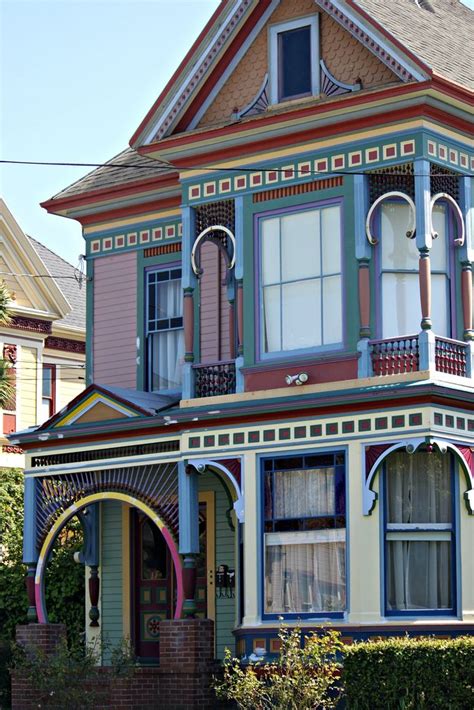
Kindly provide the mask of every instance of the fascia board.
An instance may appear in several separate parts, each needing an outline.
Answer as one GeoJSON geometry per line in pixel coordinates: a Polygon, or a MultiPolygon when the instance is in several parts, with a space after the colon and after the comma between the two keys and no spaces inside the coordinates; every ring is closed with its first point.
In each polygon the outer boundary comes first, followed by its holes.
{"type": "MultiPolygon", "coordinates": [[[[204,46],[197,58],[190,66],[181,82],[177,85],[172,97],[165,102],[158,110],[150,121],[151,125],[145,133],[143,138],[138,140],[134,143],[135,147],[153,142],[154,137],[166,119],[172,112],[179,98],[186,89],[191,80],[210,53],[221,35],[244,0],[235,0],[226,14],[222,22],[204,46]]],[[[221,47],[221,51],[217,52],[213,64],[223,51],[221,47]]],[[[188,99],[192,97],[195,92],[190,92],[188,99]]],[[[244,13],[238,24],[239,26],[242,20],[246,13],[244,13]]],[[[249,9],[253,4],[250,0],[248,4],[249,9]]],[[[178,117],[178,111],[174,120],[174,123],[178,117]]]]}

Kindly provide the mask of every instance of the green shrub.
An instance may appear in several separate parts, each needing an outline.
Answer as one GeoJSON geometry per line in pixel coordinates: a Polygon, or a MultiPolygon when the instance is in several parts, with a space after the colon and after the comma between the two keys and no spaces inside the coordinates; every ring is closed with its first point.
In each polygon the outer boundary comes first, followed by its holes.
{"type": "Polygon", "coordinates": [[[353,710],[466,710],[474,707],[474,637],[465,637],[448,640],[432,638],[412,639],[407,637],[357,643],[347,649],[344,662],[343,679],[348,709],[353,710]]]}
{"type": "Polygon", "coordinates": [[[223,680],[214,683],[217,696],[222,699],[235,701],[242,710],[310,710],[314,708],[324,708],[328,710],[336,707],[341,692],[337,685],[340,673],[340,665],[335,656],[342,653],[345,647],[340,640],[340,634],[335,631],[324,631],[305,636],[303,648],[301,642],[301,630],[297,628],[292,629],[282,626],[279,635],[281,646],[278,660],[268,663],[242,664],[238,659],[232,658],[230,652],[226,651],[223,670],[223,680]]]}

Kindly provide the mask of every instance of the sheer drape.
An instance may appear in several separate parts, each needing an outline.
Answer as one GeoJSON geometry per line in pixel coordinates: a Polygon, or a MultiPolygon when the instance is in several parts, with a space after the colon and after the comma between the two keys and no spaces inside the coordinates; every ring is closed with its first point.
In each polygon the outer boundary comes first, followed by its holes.
{"type": "Polygon", "coordinates": [[[301,533],[288,533],[281,537],[278,533],[267,535],[266,560],[266,613],[330,612],[343,610],[346,604],[345,581],[345,529],[326,531],[313,531],[307,534],[301,533]],[[270,543],[282,537],[297,544],[274,545],[270,543]],[[309,543],[298,544],[298,537],[312,541],[309,543]]]}
{"type": "Polygon", "coordinates": [[[396,453],[388,457],[386,474],[387,488],[387,582],[388,608],[401,610],[418,609],[446,609],[452,607],[451,573],[452,502],[450,478],[450,459],[446,455],[421,453],[414,454],[396,453]]]}
{"type": "Polygon", "coordinates": [[[334,468],[319,469],[284,472],[275,472],[273,480],[274,490],[274,517],[279,518],[299,518],[325,514],[330,515],[334,514],[335,496],[335,473],[334,468]]]}
{"type": "Polygon", "coordinates": [[[175,389],[180,387],[182,380],[182,370],[184,354],[184,333],[182,328],[183,296],[181,278],[176,278],[158,283],[153,291],[155,321],[149,323],[150,330],[156,330],[149,335],[150,343],[150,358],[152,373],[152,390],[158,390],[175,389]]]}

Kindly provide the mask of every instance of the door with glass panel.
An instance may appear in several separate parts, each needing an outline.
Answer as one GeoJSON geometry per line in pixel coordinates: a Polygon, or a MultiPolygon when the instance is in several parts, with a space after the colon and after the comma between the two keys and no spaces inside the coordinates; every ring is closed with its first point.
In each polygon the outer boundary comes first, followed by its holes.
{"type": "Polygon", "coordinates": [[[163,536],[158,527],[147,517],[133,510],[132,523],[132,531],[135,549],[134,553],[135,579],[134,589],[135,599],[135,621],[134,626],[135,650],[138,657],[143,660],[156,661],[159,657],[159,629],[161,620],[172,618],[174,606],[175,586],[174,569],[169,549],[163,536]]]}
{"type": "Polygon", "coordinates": [[[268,618],[283,616],[325,615],[341,616],[346,608],[346,555],[345,460],[344,453],[337,453],[264,459],[263,467],[264,531],[263,540],[264,556],[264,615],[268,618]]]}
{"type": "Polygon", "coordinates": [[[387,615],[410,615],[453,614],[455,610],[455,561],[454,557],[453,468],[450,455],[437,452],[418,452],[414,454],[396,452],[387,457],[385,465],[385,605],[387,615]]]}
{"type": "MultiPolygon", "coordinates": [[[[416,334],[420,331],[421,313],[419,282],[419,253],[415,239],[409,239],[406,235],[410,225],[410,209],[406,202],[387,201],[380,207],[380,230],[379,253],[381,293],[381,304],[378,300],[378,311],[379,331],[383,339],[416,334]]],[[[447,220],[445,207],[442,203],[435,205],[433,213],[433,227],[438,236],[433,242],[430,252],[432,293],[432,312],[433,330],[437,335],[447,337],[451,336],[450,304],[449,254],[447,232],[447,220]]]]}

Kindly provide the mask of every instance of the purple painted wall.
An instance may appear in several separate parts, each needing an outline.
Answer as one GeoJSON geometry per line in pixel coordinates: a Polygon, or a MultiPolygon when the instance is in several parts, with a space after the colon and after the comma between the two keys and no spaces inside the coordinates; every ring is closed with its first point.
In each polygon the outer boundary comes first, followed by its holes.
{"type": "Polygon", "coordinates": [[[136,388],[137,295],[137,252],[98,258],[94,265],[93,379],[94,383],[136,388]]]}
{"type": "Polygon", "coordinates": [[[225,274],[225,266],[223,258],[214,244],[208,242],[203,244],[201,251],[201,265],[203,272],[200,282],[200,363],[211,363],[230,359],[229,318],[229,310],[226,286],[222,284],[225,274]]]}

